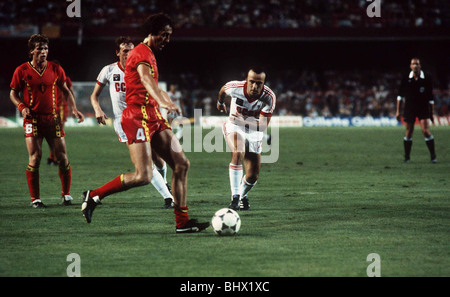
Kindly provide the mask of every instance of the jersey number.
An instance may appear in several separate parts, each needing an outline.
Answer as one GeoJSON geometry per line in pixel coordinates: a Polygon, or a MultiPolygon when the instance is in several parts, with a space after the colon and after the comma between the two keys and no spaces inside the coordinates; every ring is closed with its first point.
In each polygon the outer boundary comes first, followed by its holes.
{"type": "Polygon", "coordinates": [[[26,124],[25,127],[25,131],[28,135],[29,134],[33,132],[33,129],[32,124],[26,124]]]}
{"type": "Polygon", "coordinates": [[[125,84],[123,81],[122,83],[116,82],[115,84],[115,88],[117,92],[126,92],[126,89],[125,84]]]}
{"type": "Polygon", "coordinates": [[[143,128],[140,128],[137,130],[136,139],[139,140],[145,141],[146,139],[145,135],[144,130],[143,128]]]}

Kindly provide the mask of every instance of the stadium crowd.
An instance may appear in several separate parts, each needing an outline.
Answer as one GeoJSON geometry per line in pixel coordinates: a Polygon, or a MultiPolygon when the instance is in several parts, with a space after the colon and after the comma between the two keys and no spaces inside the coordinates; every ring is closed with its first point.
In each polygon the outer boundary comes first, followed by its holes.
{"type": "MultiPolygon", "coordinates": [[[[395,117],[397,93],[401,78],[401,73],[393,72],[347,70],[305,71],[299,73],[291,71],[278,73],[271,73],[271,79],[267,83],[277,96],[277,107],[274,114],[281,115],[293,115],[335,117],[361,116],[384,117],[395,117]]],[[[218,90],[211,84],[192,73],[184,73],[179,76],[168,77],[168,82],[177,84],[178,88],[182,95],[185,110],[184,115],[193,116],[194,108],[202,108],[204,115],[214,115],[219,113],[215,109],[218,90]]],[[[434,115],[449,116],[450,96],[450,84],[445,88],[434,87],[434,93],[435,106],[434,115]]],[[[447,82],[450,82],[450,77],[447,77],[447,82]]]]}
{"type": "MultiPolygon", "coordinates": [[[[447,0],[400,0],[382,1],[383,18],[366,18],[366,9],[369,3],[365,0],[348,1],[342,0],[307,0],[303,1],[287,0],[206,0],[202,1],[188,0],[176,0],[172,1],[160,0],[81,0],[82,23],[85,27],[94,26],[110,26],[135,27],[145,19],[149,14],[162,11],[170,15],[175,22],[175,28],[315,28],[319,27],[330,28],[340,28],[344,27],[359,28],[432,27],[449,26],[449,5],[447,0]]],[[[50,23],[70,25],[74,21],[66,16],[67,1],[54,0],[41,1],[25,0],[7,0],[0,3],[0,24],[45,24],[50,23]]]]}
{"type": "MultiPolygon", "coordinates": [[[[78,22],[82,22],[86,34],[95,31],[90,29],[116,27],[135,28],[151,13],[163,11],[172,17],[176,29],[217,29],[238,28],[275,29],[318,28],[433,28],[448,28],[450,24],[450,3],[446,0],[401,0],[381,1],[383,18],[367,18],[366,9],[369,3],[365,0],[348,1],[342,0],[307,0],[303,1],[289,0],[169,0],[81,0],[82,17],[78,20],[67,17],[66,12],[68,2],[59,0],[5,0],[0,2],[0,36],[3,29],[9,26],[57,24],[63,26],[78,26],[78,22]]],[[[270,73],[269,85],[277,95],[277,107],[275,113],[281,115],[326,116],[395,116],[397,89],[400,82],[400,72],[392,72],[329,69],[321,71],[305,70],[297,72],[270,73]]],[[[217,86],[206,78],[195,73],[186,72],[172,76],[164,77],[167,82],[177,84],[182,94],[185,108],[185,115],[192,116],[194,108],[203,108],[205,114],[216,114],[217,86]]],[[[449,115],[448,108],[450,104],[450,77],[441,78],[439,87],[435,87],[435,115],[449,115]]],[[[0,85],[7,93],[9,81],[0,77],[0,85]]],[[[112,34],[118,34],[113,30],[106,30],[112,34]]]]}

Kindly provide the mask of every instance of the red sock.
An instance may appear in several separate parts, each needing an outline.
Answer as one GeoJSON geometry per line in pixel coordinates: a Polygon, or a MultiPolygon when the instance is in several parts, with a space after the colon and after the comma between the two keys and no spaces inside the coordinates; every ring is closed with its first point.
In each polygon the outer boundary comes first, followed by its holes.
{"type": "Polygon", "coordinates": [[[66,167],[62,168],[60,166],[59,171],[59,176],[61,181],[62,187],[62,195],[70,195],[71,179],[71,168],[69,163],[66,167]]]}
{"type": "Polygon", "coordinates": [[[187,206],[183,207],[174,206],[175,219],[176,223],[176,227],[179,228],[183,227],[186,223],[188,220],[189,222],[188,208],[187,206]]]}
{"type": "Polygon", "coordinates": [[[30,194],[31,198],[31,202],[32,202],[37,199],[40,199],[39,177],[39,169],[37,166],[36,168],[31,166],[29,164],[26,170],[26,176],[28,184],[30,194]]]}
{"type": "Polygon", "coordinates": [[[99,196],[99,199],[102,199],[107,196],[112,194],[126,190],[126,189],[123,184],[123,174],[121,174],[121,175],[112,180],[101,187],[97,189],[91,191],[89,196],[92,197],[99,196]]]}
{"type": "Polygon", "coordinates": [[[51,151],[49,157],[49,158],[55,162],[57,162],[56,156],[54,155],[53,151],[51,151]]]}

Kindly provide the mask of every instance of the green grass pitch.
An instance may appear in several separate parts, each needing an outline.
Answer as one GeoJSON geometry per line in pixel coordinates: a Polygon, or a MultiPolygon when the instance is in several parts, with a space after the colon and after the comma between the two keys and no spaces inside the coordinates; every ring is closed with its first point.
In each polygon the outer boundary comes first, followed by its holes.
{"type": "MultiPolygon", "coordinates": [[[[126,146],[119,143],[111,127],[66,128],[68,153],[72,168],[72,191],[74,206],[60,207],[60,183],[56,166],[47,165],[48,146],[44,143],[40,172],[41,198],[48,207],[44,210],[29,208],[29,195],[25,177],[27,154],[22,129],[0,129],[0,238],[0,276],[67,276],[67,254],[76,253],[80,256],[81,276],[187,276],[191,277],[218,276],[286,277],[297,276],[366,276],[368,254],[377,253],[380,257],[381,276],[450,276],[449,246],[450,232],[450,140],[448,127],[432,127],[439,162],[431,165],[428,152],[419,129],[415,132],[410,164],[402,163],[404,127],[382,128],[280,128],[280,152],[278,163],[262,165],[259,182],[250,193],[251,212],[240,212],[242,223],[240,232],[235,237],[218,237],[210,228],[198,234],[175,234],[173,211],[162,209],[163,200],[151,185],[108,196],[96,210],[91,225],[85,222],[80,210],[82,192],[102,185],[121,173],[134,171],[126,146]]],[[[187,156],[191,162],[188,184],[188,202],[191,218],[210,220],[215,211],[228,205],[230,197],[228,170],[230,153],[188,152],[187,156]]]]}

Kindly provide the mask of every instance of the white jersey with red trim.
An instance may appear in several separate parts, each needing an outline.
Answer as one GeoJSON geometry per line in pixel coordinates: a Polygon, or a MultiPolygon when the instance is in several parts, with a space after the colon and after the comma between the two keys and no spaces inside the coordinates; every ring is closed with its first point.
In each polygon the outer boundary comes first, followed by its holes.
{"type": "Polygon", "coordinates": [[[247,87],[246,80],[243,81],[231,81],[225,84],[224,91],[231,97],[230,112],[230,118],[231,122],[238,118],[242,118],[246,120],[250,117],[252,117],[257,121],[259,121],[259,116],[262,115],[267,117],[271,117],[274,111],[276,103],[276,97],[272,90],[265,85],[258,99],[253,99],[248,96],[246,91],[247,87]]]}
{"type": "Polygon", "coordinates": [[[112,104],[114,116],[114,126],[115,130],[119,137],[120,141],[126,141],[126,137],[122,130],[121,125],[121,116],[123,111],[126,107],[126,103],[125,98],[126,94],[126,90],[124,78],[124,71],[119,62],[116,62],[103,67],[97,78],[97,84],[104,86],[104,85],[109,84],[110,97],[112,104]]]}

